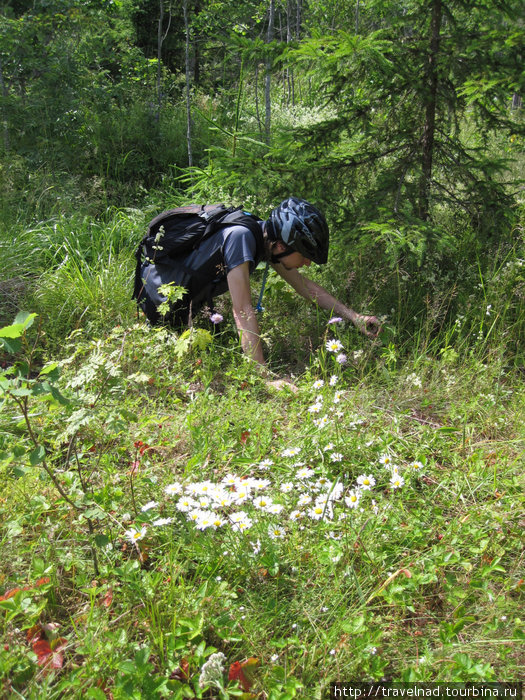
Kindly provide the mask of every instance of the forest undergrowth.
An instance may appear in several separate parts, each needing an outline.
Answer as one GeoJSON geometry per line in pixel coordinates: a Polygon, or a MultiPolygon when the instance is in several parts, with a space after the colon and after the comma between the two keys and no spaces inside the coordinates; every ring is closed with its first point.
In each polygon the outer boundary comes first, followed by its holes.
{"type": "MultiPolygon", "coordinates": [[[[518,338],[523,326],[523,260],[517,247],[478,279],[470,295],[443,291],[409,314],[414,278],[403,280],[400,270],[379,271],[362,302],[370,311],[397,279],[394,296],[402,307],[385,316],[382,336],[371,342],[339,320],[289,298],[276,279],[268,285],[262,327],[272,369],[290,375],[299,392],[271,390],[240,352],[231,321],[215,326],[204,321],[180,336],[136,321],[126,291],[114,292],[130,272],[129,255],[121,274],[108,275],[108,261],[124,260],[121,227],[132,225],[122,215],[95,258],[87,260],[80,237],[62,236],[63,263],[44,271],[30,297],[33,313],[21,313],[1,330],[2,354],[0,439],[2,546],[0,614],[3,646],[0,662],[3,695],[15,698],[328,697],[333,682],[393,681],[486,682],[523,678],[523,463],[525,399],[518,338]],[[455,322],[445,317],[454,308],[455,322]]],[[[362,282],[336,266],[331,283],[340,289],[362,282]]]]}

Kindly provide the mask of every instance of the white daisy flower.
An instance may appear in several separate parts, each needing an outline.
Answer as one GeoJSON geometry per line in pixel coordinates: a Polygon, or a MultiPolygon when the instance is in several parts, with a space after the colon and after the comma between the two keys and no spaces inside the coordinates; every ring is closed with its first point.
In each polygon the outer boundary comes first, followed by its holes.
{"type": "Polygon", "coordinates": [[[392,464],[392,459],[388,454],[384,454],[380,456],[379,461],[381,465],[385,467],[390,468],[392,464]]]}
{"type": "Polygon", "coordinates": [[[329,383],[329,385],[333,387],[334,386],[338,383],[339,379],[340,378],[336,375],[332,375],[330,378],[329,383]]]}
{"type": "Polygon", "coordinates": [[[327,415],[326,415],[321,418],[316,420],[314,420],[315,425],[320,428],[323,428],[330,423],[330,421],[327,415]]]}
{"type": "Polygon", "coordinates": [[[299,497],[297,504],[299,506],[304,506],[309,504],[312,500],[311,496],[308,495],[308,494],[304,494],[299,497]]]}
{"type": "Polygon", "coordinates": [[[268,529],[268,533],[271,539],[282,539],[285,535],[285,531],[282,527],[274,526],[269,526],[268,529]]]}
{"type": "Polygon", "coordinates": [[[209,528],[213,528],[214,514],[210,512],[201,512],[201,516],[199,518],[196,523],[196,528],[200,530],[204,530],[209,528]]]}
{"type": "Polygon", "coordinates": [[[362,475],[357,478],[357,484],[364,490],[369,490],[375,485],[376,481],[372,475],[362,475]]]}
{"type": "Polygon", "coordinates": [[[239,511],[232,513],[228,516],[231,523],[237,524],[245,520],[249,520],[248,516],[247,515],[244,511],[239,511]]]}
{"type": "Polygon", "coordinates": [[[146,526],[139,529],[135,528],[130,529],[125,532],[125,536],[133,543],[143,539],[146,534],[147,530],[146,526]]]}
{"type": "Polygon", "coordinates": [[[420,473],[422,473],[424,466],[420,461],[413,461],[409,466],[409,468],[415,472],[420,473]]]}
{"type": "Polygon", "coordinates": [[[392,488],[395,489],[400,488],[405,484],[404,479],[400,475],[394,474],[391,479],[390,482],[392,488]]]}
{"type": "Polygon", "coordinates": [[[188,512],[192,509],[197,505],[196,501],[192,498],[188,496],[180,498],[176,505],[177,510],[181,512],[188,512]]]}
{"type": "Polygon", "coordinates": [[[300,469],[296,472],[296,476],[297,478],[302,480],[309,479],[313,477],[315,473],[313,470],[308,467],[305,467],[300,469]]]}
{"type": "Polygon", "coordinates": [[[301,452],[301,448],[299,447],[293,447],[295,448],[290,448],[286,449],[281,453],[283,457],[289,457],[296,456],[301,452]]]}
{"type": "Polygon", "coordinates": [[[343,457],[342,453],[334,452],[332,454],[331,452],[330,458],[332,462],[338,462],[342,461],[343,457]]]}
{"type": "Polygon", "coordinates": [[[270,459],[266,459],[259,463],[258,467],[263,470],[265,470],[269,468],[270,466],[274,465],[274,462],[270,459]]]}
{"type": "Polygon", "coordinates": [[[251,478],[247,480],[249,484],[250,487],[256,490],[262,490],[268,487],[271,483],[272,482],[268,479],[263,479],[251,478]]]}
{"type": "Polygon", "coordinates": [[[233,502],[233,495],[231,492],[223,491],[217,491],[212,494],[213,501],[216,506],[224,508],[230,506],[233,502]]]}
{"type": "Polygon", "coordinates": [[[337,339],[329,339],[326,343],[325,347],[329,352],[338,353],[343,349],[343,346],[341,342],[337,339]]]}
{"type": "Polygon", "coordinates": [[[243,532],[251,528],[253,524],[252,520],[248,518],[246,518],[246,519],[239,522],[233,524],[232,526],[232,530],[235,531],[243,532]]]}
{"type": "Polygon", "coordinates": [[[240,505],[246,502],[250,498],[250,494],[249,489],[243,488],[239,488],[238,490],[232,493],[232,500],[235,504],[240,505]]]}
{"type": "Polygon", "coordinates": [[[312,386],[315,389],[319,389],[323,387],[324,385],[324,380],[320,379],[319,379],[315,381],[312,386]]]}
{"type": "Polygon", "coordinates": [[[200,508],[195,508],[187,512],[187,519],[193,522],[197,522],[200,518],[202,512],[200,508]]]}
{"type": "Polygon", "coordinates": [[[154,501],[150,501],[141,507],[141,511],[144,512],[146,512],[158,506],[158,503],[154,501]]]}
{"type": "Polygon", "coordinates": [[[322,409],[322,405],[318,403],[315,403],[308,408],[308,411],[311,413],[316,413],[314,414],[320,413],[320,412],[322,409]]]}
{"type": "Polygon", "coordinates": [[[160,518],[152,522],[152,526],[157,527],[158,527],[170,524],[172,521],[173,523],[173,518],[167,517],[169,518],[160,518]]]}
{"type": "Polygon", "coordinates": [[[216,485],[209,481],[201,481],[203,482],[198,482],[196,485],[197,489],[197,493],[201,495],[206,495],[210,493],[215,487],[215,486],[216,485]]]}
{"type": "Polygon", "coordinates": [[[332,487],[331,483],[330,488],[328,494],[330,501],[338,500],[342,495],[344,488],[343,483],[339,482],[332,487]]]}
{"type": "Polygon", "coordinates": [[[253,500],[253,504],[255,508],[260,509],[265,509],[272,505],[273,502],[271,498],[264,496],[259,496],[253,500]]]}
{"type": "Polygon", "coordinates": [[[276,515],[280,514],[283,510],[284,508],[283,504],[273,503],[272,504],[266,507],[265,509],[268,513],[276,515]]]}
{"type": "Polygon", "coordinates": [[[284,493],[288,493],[294,490],[294,483],[292,482],[284,482],[280,487],[280,491],[284,493]]]}
{"type": "Polygon", "coordinates": [[[164,492],[168,495],[178,495],[182,493],[182,485],[176,482],[175,482],[171,484],[170,484],[165,487],[164,492]]]}
{"type": "Polygon", "coordinates": [[[351,490],[348,494],[344,499],[346,504],[349,508],[356,508],[359,504],[361,494],[359,490],[351,490]]]}
{"type": "Polygon", "coordinates": [[[312,508],[308,510],[307,514],[310,518],[315,520],[326,519],[331,520],[333,516],[333,512],[330,506],[326,504],[315,504],[312,508]]]}
{"type": "Polygon", "coordinates": [[[304,515],[304,513],[302,511],[298,510],[293,510],[290,514],[289,516],[290,520],[297,520],[303,517],[304,515]]]}

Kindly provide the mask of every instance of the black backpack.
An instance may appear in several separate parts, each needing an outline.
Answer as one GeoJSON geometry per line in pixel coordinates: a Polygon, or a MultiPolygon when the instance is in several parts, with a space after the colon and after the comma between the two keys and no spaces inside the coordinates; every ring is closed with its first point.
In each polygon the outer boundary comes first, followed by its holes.
{"type": "MultiPolygon", "coordinates": [[[[136,251],[136,266],[134,288],[132,298],[136,299],[152,323],[159,323],[159,316],[155,309],[162,297],[148,298],[142,276],[142,270],[145,263],[165,265],[188,254],[197,248],[205,240],[225,226],[242,225],[249,229],[254,235],[257,246],[257,254],[260,255],[263,243],[261,226],[257,218],[239,208],[227,207],[223,204],[213,205],[197,205],[193,204],[164,211],[149,222],[147,231],[136,251]]],[[[184,300],[184,306],[188,305],[191,300],[187,295],[184,300]]],[[[177,322],[181,319],[182,310],[178,310],[177,322]]]]}

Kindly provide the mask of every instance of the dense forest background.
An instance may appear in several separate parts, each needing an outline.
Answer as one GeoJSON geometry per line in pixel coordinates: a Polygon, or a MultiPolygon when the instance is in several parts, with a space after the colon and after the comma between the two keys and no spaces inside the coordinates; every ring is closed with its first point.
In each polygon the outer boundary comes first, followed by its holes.
{"type": "MultiPolygon", "coordinates": [[[[186,200],[226,201],[241,204],[262,215],[290,193],[311,200],[325,210],[333,231],[334,258],[348,266],[356,260],[372,269],[404,270],[403,278],[427,268],[426,279],[440,277],[447,286],[464,276],[462,261],[488,261],[488,253],[503,244],[513,247],[523,196],[523,15],[519,0],[475,2],[437,0],[394,3],[383,0],[311,3],[301,1],[224,3],[115,0],[111,2],[9,2],[2,5],[0,63],[1,111],[1,219],[8,242],[26,225],[70,226],[65,222],[93,215],[107,232],[116,210],[139,212],[133,222],[138,240],[145,220],[141,215],[186,200]]],[[[18,253],[6,243],[4,273],[10,279],[27,275],[27,252],[19,238],[18,253]]],[[[34,269],[61,262],[47,250],[34,254],[34,269]]],[[[367,281],[357,276],[353,291],[361,297],[367,281]]],[[[378,293],[372,284],[363,306],[375,301],[378,293]]],[[[378,311],[387,312],[392,301],[381,299],[378,311]]]]}
{"type": "Polygon", "coordinates": [[[124,0],[113,2],[13,2],[2,5],[0,82],[2,94],[2,212],[6,225],[29,213],[35,218],[52,215],[65,206],[79,208],[86,204],[135,206],[145,200],[147,191],[157,187],[166,197],[183,188],[180,175],[199,192],[220,184],[232,196],[252,197],[264,206],[292,191],[328,206],[331,217],[348,231],[371,221],[381,225],[393,218],[402,226],[424,222],[426,242],[433,237],[425,222],[437,224],[452,212],[484,237],[498,235],[515,209],[519,175],[513,163],[522,146],[521,94],[523,90],[523,16],[520,2],[475,2],[443,1],[392,3],[386,1],[309,3],[305,2],[181,3],[124,0]]]}

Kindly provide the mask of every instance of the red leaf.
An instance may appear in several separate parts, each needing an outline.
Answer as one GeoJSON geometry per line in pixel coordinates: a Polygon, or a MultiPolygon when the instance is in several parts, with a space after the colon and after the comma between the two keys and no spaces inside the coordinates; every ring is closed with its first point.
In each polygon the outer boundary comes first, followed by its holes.
{"type": "Polygon", "coordinates": [[[242,444],[246,444],[250,436],[250,432],[248,429],[241,434],[240,441],[242,444]]]}
{"type": "Polygon", "coordinates": [[[51,582],[49,577],[42,577],[35,582],[35,586],[38,587],[45,585],[51,582]]]}
{"type": "Polygon", "coordinates": [[[37,657],[37,664],[46,668],[59,669],[63,667],[64,657],[62,650],[67,645],[67,640],[63,638],[58,639],[53,641],[52,645],[45,639],[40,639],[32,643],[32,648],[37,657]]]}
{"type": "Polygon", "coordinates": [[[239,681],[240,685],[245,692],[250,692],[250,686],[243,672],[240,662],[235,662],[230,665],[228,680],[232,681],[235,680],[239,681]]]}
{"type": "Polygon", "coordinates": [[[170,678],[175,679],[182,681],[188,681],[190,677],[189,670],[189,664],[186,659],[182,659],[178,668],[171,674],[170,678]]]}
{"type": "Polygon", "coordinates": [[[252,674],[259,662],[257,658],[251,657],[242,662],[235,662],[230,665],[228,680],[237,680],[244,691],[244,692],[249,693],[252,685],[252,674]]]}
{"type": "Polygon", "coordinates": [[[42,638],[32,642],[32,647],[33,651],[38,657],[37,661],[38,665],[44,665],[47,663],[48,657],[52,654],[52,650],[48,641],[42,638]]]}
{"type": "Polygon", "coordinates": [[[42,629],[39,623],[30,628],[26,632],[26,638],[29,644],[31,644],[36,641],[42,638],[42,629]]]}
{"type": "Polygon", "coordinates": [[[0,601],[3,601],[8,599],[12,597],[17,593],[23,589],[17,587],[17,588],[10,589],[7,591],[1,596],[0,597],[0,601]]]}

